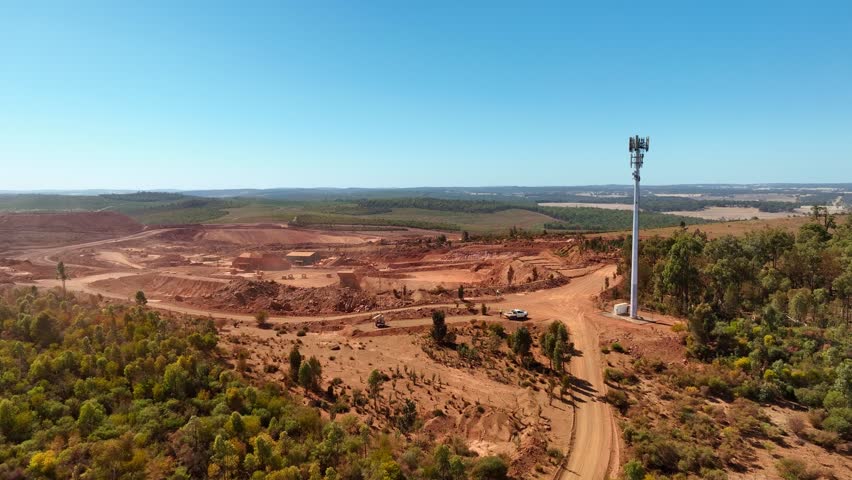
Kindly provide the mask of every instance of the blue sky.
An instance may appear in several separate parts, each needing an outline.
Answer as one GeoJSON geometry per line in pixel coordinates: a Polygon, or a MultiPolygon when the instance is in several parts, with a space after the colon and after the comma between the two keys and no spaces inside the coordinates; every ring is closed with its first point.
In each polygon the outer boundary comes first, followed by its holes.
{"type": "Polygon", "coordinates": [[[652,138],[642,181],[650,183],[852,182],[852,2],[497,2],[377,1],[213,2],[11,2],[0,0],[0,159],[4,168],[0,189],[303,187],[332,186],[553,185],[630,183],[626,137],[635,133],[652,138]]]}

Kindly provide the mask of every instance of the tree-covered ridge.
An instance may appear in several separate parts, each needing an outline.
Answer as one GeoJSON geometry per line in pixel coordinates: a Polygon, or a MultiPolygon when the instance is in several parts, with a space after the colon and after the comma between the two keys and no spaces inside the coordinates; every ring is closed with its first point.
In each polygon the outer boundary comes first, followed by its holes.
{"type": "Polygon", "coordinates": [[[91,211],[113,211],[125,214],[144,224],[174,224],[197,223],[221,217],[227,213],[226,209],[247,205],[245,200],[193,197],[176,193],[142,192],[129,194],[77,195],[31,194],[0,195],[0,212],[24,212],[91,211]]]}
{"type": "MultiPolygon", "coordinates": [[[[743,397],[762,402],[789,401],[811,408],[814,426],[830,434],[821,438],[822,443],[831,444],[839,439],[852,440],[852,332],[849,324],[852,302],[852,220],[838,227],[831,216],[825,215],[802,227],[797,234],[768,229],[753,232],[742,238],[727,237],[711,240],[699,232],[682,232],[669,238],[656,237],[642,241],[640,266],[641,302],[648,307],[688,317],[687,351],[696,358],[712,363],[711,374],[683,379],[682,388],[690,384],[711,388],[715,395],[727,399],[743,397]]],[[[626,243],[622,268],[629,268],[629,247],[626,243]]]]}
{"type": "Polygon", "coordinates": [[[492,456],[477,460],[457,448],[420,442],[412,445],[399,434],[377,434],[350,414],[329,422],[314,408],[271,385],[251,386],[220,359],[217,353],[217,331],[212,321],[165,318],[144,307],[144,300],[131,307],[104,305],[95,300],[62,299],[61,293],[5,289],[0,298],[0,478],[175,479],[202,478],[231,479],[252,478],[322,480],[354,478],[373,479],[427,478],[432,479],[504,478],[505,462],[492,456]]]}

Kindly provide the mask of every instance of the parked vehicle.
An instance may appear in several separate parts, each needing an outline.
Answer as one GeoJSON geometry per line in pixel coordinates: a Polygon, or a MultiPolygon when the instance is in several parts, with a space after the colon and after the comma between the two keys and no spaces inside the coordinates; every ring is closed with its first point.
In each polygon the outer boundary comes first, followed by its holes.
{"type": "Polygon", "coordinates": [[[526,311],[519,309],[513,309],[502,313],[503,316],[510,320],[523,320],[528,318],[528,314],[526,311]]]}

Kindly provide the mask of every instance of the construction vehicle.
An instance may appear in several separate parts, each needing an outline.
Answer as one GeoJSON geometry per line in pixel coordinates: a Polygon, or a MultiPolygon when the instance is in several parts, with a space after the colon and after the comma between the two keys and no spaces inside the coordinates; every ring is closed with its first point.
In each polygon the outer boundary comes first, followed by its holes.
{"type": "Polygon", "coordinates": [[[372,317],[372,319],[377,329],[378,328],[384,328],[388,327],[387,323],[383,314],[377,314],[372,317]]]}

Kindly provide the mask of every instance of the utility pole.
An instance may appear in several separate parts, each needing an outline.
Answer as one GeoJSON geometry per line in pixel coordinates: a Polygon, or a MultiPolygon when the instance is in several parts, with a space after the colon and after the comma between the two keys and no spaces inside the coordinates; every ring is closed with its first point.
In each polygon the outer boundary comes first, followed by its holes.
{"type": "Polygon", "coordinates": [[[640,192],[640,170],[643,165],[644,157],[644,152],[647,152],[649,148],[649,137],[641,138],[637,135],[629,138],[630,164],[633,169],[634,191],[632,242],[631,281],[630,312],[630,317],[634,319],[638,319],[638,279],[639,235],[639,214],[640,192]]]}

